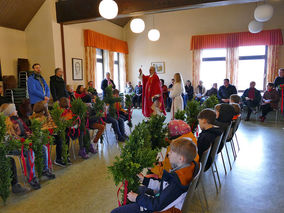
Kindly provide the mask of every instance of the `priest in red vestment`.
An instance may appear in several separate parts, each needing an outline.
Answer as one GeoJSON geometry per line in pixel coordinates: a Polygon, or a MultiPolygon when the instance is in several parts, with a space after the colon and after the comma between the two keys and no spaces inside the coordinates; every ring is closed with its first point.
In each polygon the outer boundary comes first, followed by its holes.
{"type": "Polygon", "coordinates": [[[161,84],[160,85],[160,80],[158,76],[155,71],[155,67],[150,67],[150,75],[147,76],[142,74],[142,69],[139,69],[139,75],[140,73],[139,80],[140,78],[143,84],[142,101],[142,112],[145,117],[149,117],[154,114],[162,114],[166,115],[163,98],[161,84]]]}

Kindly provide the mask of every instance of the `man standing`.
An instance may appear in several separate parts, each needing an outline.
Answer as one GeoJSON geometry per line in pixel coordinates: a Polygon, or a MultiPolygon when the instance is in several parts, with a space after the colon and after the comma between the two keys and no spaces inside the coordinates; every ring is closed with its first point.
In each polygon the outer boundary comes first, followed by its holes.
{"type": "Polygon", "coordinates": [[[237,92],[236,87],[230,84],[229,79],[224,79],[224,85],[220,87],[218,92],[217,95],[218,98],[221,103],[229,103],[230,97],[233,94],[237,94],[237,92]]]}
{"type": "Polygon", "coordinates": [[[106,95],[105,90],[109,85],[112,85],[113,91],[116,87],[112,79],[110,79],[110,74],[108,71],[106,74],[106,78],[102,81],[101,86],[102,91],[103,89],[103,97],[107,96],[106,95]]]}
{"type": "Polygon", "coordinates": [[[135,109],[137,107],[140,108],[140,104],[142,99],[142,86],[141,81],[139,81],[134,90],[135,94],[133,97],[132,102],[135,109]]]}
{"type": "Polygon", "coordinates": [[[155,67],[151,66],[149,71],[150,75],[148,76],[143,75],[142,70],[143,69],[139,69],[139,77],[142,81],[143,88],[142,99],[142,112],[145,117],[149,117],[153,114],[154,110],[152,109],[156,109],[158,110],[165,115],[166,115],[163,98],[162,95],[162,89],[161,87],[159,78],[155,71],[155,67]]]}
{"type": "Polygon", "coordinates": [[[68,93],[66,89],[66,85],[65,82],[62,77],[63,75],[63,70],[60,68],[56,68],[55,71],[55,75],[50,77],[50,88],[53,99],[53,102],[59,101],[61,97],[69,97],[68,93]]]}
{"type": "Polygon", "coordinates": [[[37,63],[32,66],[34,72],[28,79],[28,83],[27,81],[28,87],[28,91],[31,105],[33,106],[36,103],[41,101],[45,101],[47,102],[49,101],[50,93],[49,87],[44,79],[41,75],[41,68],[40,64],[37,63]]]}
{"type": "Polygon", "coordinates": [[[245,121],[249,121],[250,120],[250,116],[252,112],[254,109],[255,108],[259,106],[261,99],[261,95],[259,90],[255,89],[255,87],[256,83],[253,81],[251,82],[250,83],[250,88],[245,90],[242,96],[242,100],[245,105],[246,105],[248,109],[247,116],[245,120],[245,121]]]}

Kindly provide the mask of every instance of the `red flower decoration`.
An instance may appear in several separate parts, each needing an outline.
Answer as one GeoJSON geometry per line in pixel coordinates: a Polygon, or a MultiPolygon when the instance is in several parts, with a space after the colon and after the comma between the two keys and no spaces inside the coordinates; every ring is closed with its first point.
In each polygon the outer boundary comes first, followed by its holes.
{"type": "Polygon", "coordinates": [[[26,139],[22,138],[20,139],[21,143],[24,143],[26,141],[24,140],[26,139]]]}
{"type": "Polygon", "coordinates": [[[54,130],[52,129],[48,129],[50,134],[51,135],[52,135],[54,130]]]}
{"type": "Polygon", "coordinates": [[[30,148],[33,144],[31,143],[29,143],[30,148]]]}

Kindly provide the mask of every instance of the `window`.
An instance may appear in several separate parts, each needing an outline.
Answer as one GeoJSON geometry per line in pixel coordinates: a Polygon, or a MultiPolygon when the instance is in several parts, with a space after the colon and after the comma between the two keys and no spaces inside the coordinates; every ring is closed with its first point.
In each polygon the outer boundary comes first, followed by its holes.
{"type": "Polygon", "coordinates": [[[104,65],[103,54],[103,50],[101,49],[96,49],[96,61],[97,59],[96,68],[96,82],[97,88],[96,88],[98,92],[98,93],[102,93],[101,87],[101,83],[104,78],[105,73],[104,72],[104,65]]]}
{"type": "MultiPolygon", "coordinates": [[[[248,88],[251,81],[256,81],[256,88],[261,91],[265,90],[266,74],[267,52],[267,47],[263,45],[258,46],[243,46],[238,48],[239,54],[239,62],[238,77],[238,85],[236,85],[239,91],[243,91],[248,88]]],[[[204,49],[201,54],[202,60],[200,68],[200,80],[202,80],[204,85],[206,89],[210,89],[213,83],[217,83],[219,88],[222,84],[223,86],[223,81],[226,77],[226,48],[222,48],[218,49],[204,49]]]]}
{"type": "Polygon", "coordinates": [[[256,87],[257,89],[262,91],[265,89],[266,75],[266,71],[267,51],[267,47],[262,45],[263,46],[247,46],[239,47],[239,60],[238,81],[238,90],[242,91],[248,88],[251,81],[255,81],[256,83],[256,87]]]}
{"type": "Polygon", "coordinates": [[[113,75],[114,79],[114,82],[116,86],[116,87],[119,91],[121,89],[120,82],[120,76],[119,61],[119,53],[115,52],[114,53],[114,77],[113,75]]]}
{"type": "Polygon", "coordinates": [[[212,88],[213,83],[217,83],[219,88],[219,86],[223,85],[223,81],[226,77],[226,50],[225,48],[219,49],[204,49],[202,52],[202,56],[201,54],[202,60],[200,70],[200,78],[203,82],[204,87],[208,90],[208,89],[212,88]]]}

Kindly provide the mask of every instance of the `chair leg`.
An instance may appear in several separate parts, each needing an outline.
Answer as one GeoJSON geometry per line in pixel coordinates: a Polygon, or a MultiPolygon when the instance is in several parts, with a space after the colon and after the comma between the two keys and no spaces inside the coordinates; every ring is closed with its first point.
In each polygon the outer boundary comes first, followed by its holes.
{"type": "Polygon", "coordinates": [[[225,147],[228,159],[230,167],[230,170],[232,170],[232,167],[230,159],[228,150],[227,145],[225,142],[225,147]]]}
{"type": "Polygon", "coordinates": [[[221,150],[221,155],[223,166],[224,167],[225,175],[227,175],[227,172],[224,159],[222,152],[221,150]]]}
{"type": "Polygon", "coordinates": [[[77,140],[71,140],[71,144],[73,153],[74,160],[76,160],[75,146],[75,141],[77,140]]]}
{"type": "Polygon", "coordinates": [[[235,136],[238,148],[238,151],[240,151],[240,148],[238,140],[236,133],[235,132],[235,136]]]}
{"type": "Polygon", "coordinates": [[[200,182],[202,190],[206,205],[206,209],[209,210],[209,207],[207,198],[204,186],[202,179],[200,180],[201,184],[200,182]]]}
{"type": "Polygon", "coordinates": [[[221,183],[218,171],[217,165],[215,161],[214,162],[215,170],[216,172],[219,184],[220,189],[221,187],[221,183]]]}
{"type": "Polygon", "coordinates": [[[202,211],[204,213],[205,211],[201,198],[198,188],[197,187],[195,192],[197,193],[197,194],[199,201],[201,205],[202,211]]]}
{"type": "Polygon", "coordinates": [[[26,178],[24,174],[24,171],[22,163],[21,158],[20,156],[17,156],[18,162],[19,160],[19,165],[20,165],[23,176],[24,186],[26,186],[26,178]]]}
{"type": "Polygon", "coordinates": [[[217,194],[218,194],[218,188],[215,175],[215,171],[213,170],[213,166],[212,164],[211,169],[212,173],[215,185],[217,194]]]}
{"type": "Polygon", "coordinates": [[[237,157],[237,153],[235,147],[233,139],[230,141],[231,145],[232,151],[234,155],[234,161],[235,161],[237,157]]]}

